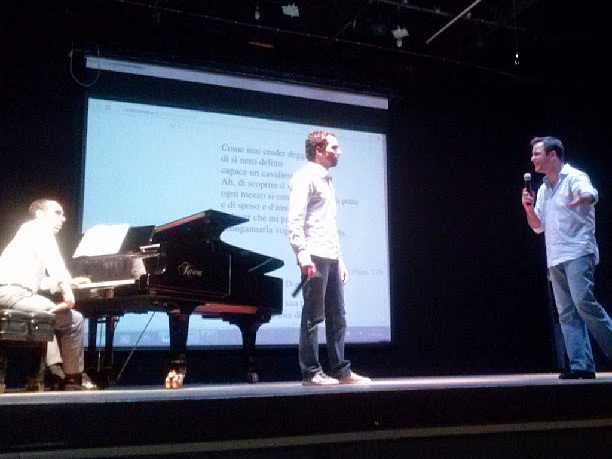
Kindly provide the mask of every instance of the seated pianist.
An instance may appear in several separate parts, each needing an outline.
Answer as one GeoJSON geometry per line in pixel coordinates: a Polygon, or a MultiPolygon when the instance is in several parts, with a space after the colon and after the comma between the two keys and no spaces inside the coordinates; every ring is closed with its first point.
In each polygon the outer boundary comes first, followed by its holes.
{"type": "Polygon", "coordinates": [[[66,267],[58,247],[56,237],[66,219],[61,205],[52,199],[38,199],[31,204],[28,209],[31,219],[21,226],[12,240],[0,255],[0,307],[26,311],[45,311],[56,315],[56,336],[48,346],[46,361],[48,368],[48,381],[52,388],[63,390],[93,389],[95,387],[84,372],[83,317],[81,313],[73,309],[76,304],[72,286],[89,282],[87,278],[72,278],[66,267]],[[61,300],[56,303],[38,293],[42,290],[49,290],[53,293],[61,293],[61,300]]]}

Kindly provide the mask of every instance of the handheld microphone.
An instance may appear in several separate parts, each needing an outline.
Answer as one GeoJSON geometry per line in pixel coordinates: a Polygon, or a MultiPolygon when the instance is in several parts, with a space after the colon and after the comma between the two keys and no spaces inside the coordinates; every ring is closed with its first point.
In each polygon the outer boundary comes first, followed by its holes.
{"type": "Polygon", "coordinates": [[[292,293],[292,297],[296,297],[297,295],[302,289],[306,283],[308,279],[306,275],[302,275],[300,283],[298,285],[292,293]]]}
{"type": "Polygon", "coordinates": [[[525,173],[524,176],[525,187],[528,193],[532,194],[531,178],[531,174],[529,173],[525,173]]]}

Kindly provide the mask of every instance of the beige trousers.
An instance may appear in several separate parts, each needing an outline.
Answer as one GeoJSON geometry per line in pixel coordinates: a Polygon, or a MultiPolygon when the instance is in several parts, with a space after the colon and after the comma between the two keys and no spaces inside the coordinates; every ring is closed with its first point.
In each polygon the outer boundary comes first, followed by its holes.
{"type": "MultiPolygon", "coordinates": [[[[52,342],[48,343],[46,361],[47,365],[62,363],[65,374],[83,373],[84,368],[84,348],[83,344],[84,328],[84,319],[81,313],[75,310],[69,309],[56,312],[56,321],[55,325],[56,335],[52,342]]],[[[37,294],[26,288],[14,285],[0,286],[0,307],[26,311],[48,311],[55,306],[53,302],[47,298],[37,294]]]]}

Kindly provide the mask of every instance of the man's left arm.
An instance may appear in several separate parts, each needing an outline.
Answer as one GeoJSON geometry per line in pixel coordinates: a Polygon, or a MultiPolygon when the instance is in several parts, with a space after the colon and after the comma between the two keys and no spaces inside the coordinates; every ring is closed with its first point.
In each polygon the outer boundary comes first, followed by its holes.
{"type": "Polygon", "coordinates": [[[567,207],[571,209],[584,205],[593,205],[597,203],[598,199],[598,191],[593,186],[587,174],[582,172],[577,174],[571,185],[571,190],[573,198],[571,202],[567,204],[567,207]]]}
{"type": "MultiPolygon", "coordinates": [[[[53,233],[46,234],[37,241],[38,246],[36,250],[43,262],[44,267],[48,275],[41,283],[40,287],[43,289],[48,289],[53,293],[60,291],[64,297],[65,290],[69,297],[72,292],[70,287],[72,280],[71,276],[66,267],[63,259],[60,253],[57,242],[53,233]],[[68,294],[66,286],[71,290],[68,294]]],[[[74,302],[74,296],[71,301],[74,302]]]]}
{"type": "Polygon", "coordinates": [[[308,204],[310,199],[311,189],[310,181],[302,175],[296,174],[290,182],[289,208],[287,220],[287,228],[290,244],[294,252],[303,277],[301,278],[309,280],[313,278],[316,274],[316,268],[309,251],[305,231],[306,218],[308,211],[308,204]]]}

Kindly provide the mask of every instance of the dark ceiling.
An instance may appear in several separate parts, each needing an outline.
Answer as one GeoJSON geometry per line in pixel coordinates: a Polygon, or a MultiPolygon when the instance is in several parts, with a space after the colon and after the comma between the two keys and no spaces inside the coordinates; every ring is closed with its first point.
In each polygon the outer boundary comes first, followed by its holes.
{"type": "Polygon", "coordinates": [[[303,79],[325,83],[399,89],[407,80],[432,73],[452,75],[459,71],[476,72],[483,75],[539,84],[557,83],[578,85],[591,79],[603,77],[604,56],[608,54],[606,14],[595,3],[558,0],[346,0],[91,0],[1,1],[8,28],[21,33],[60,33],[67,48],[73,48],[75,58],[82,52],[135,57],[243,71],[256,71],[278,77],[303,79]],[[404,28],[409,35],[401,39],[401,47],[392,34],[404,28]],[[284,14],[282,7],[297,7],[299,17],[284,14]]]}

